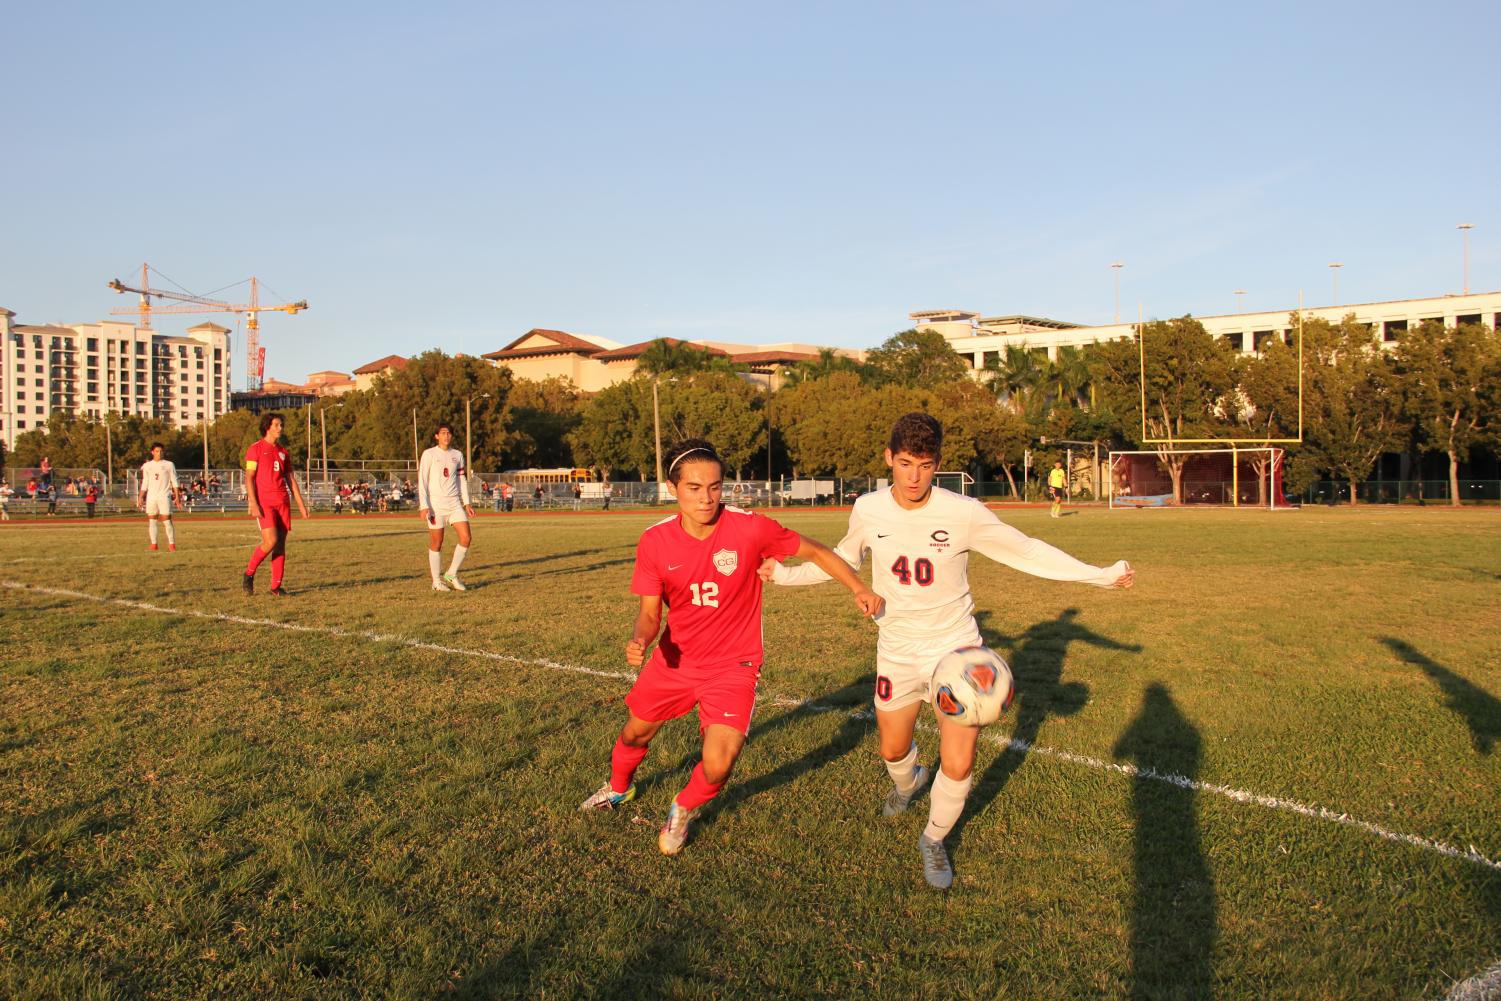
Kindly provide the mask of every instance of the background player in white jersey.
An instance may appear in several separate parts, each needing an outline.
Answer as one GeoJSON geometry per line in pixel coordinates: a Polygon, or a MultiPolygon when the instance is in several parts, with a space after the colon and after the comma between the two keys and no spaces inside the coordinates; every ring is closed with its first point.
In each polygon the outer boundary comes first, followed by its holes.
{"type": "Polygon", "coordinates": [[[152,444],[150,451],[152,458],[143,464],[140,469],[141,487],[137,506],[147,514],[150,549],[154,551],[158,549],[158,522],[164,522],[169,551],[175,551],[175,533],[172,518],[173,502],[181,497],[175,466],[172,462],[163,458],[164,450],[160,441],[152,444]]]}
{"type": "Polygon", "coordinates": [[[429,528],[429,562],[433,591],[466,590],[457,575],[471,543],[469,519],[474,513],[471,505],[463,454],[451,447],[453,436],[452,427],[444,423],[439,425],[434,435],[437,444],[425,450],[420,459],[418,488],[420,513],[429,528]],[[445,527],[452,523],[458,539],[448,571],[441,572],[441,553],[445,527]]]}
{"type": "MultiPolygon", "coordinates": [[[[920,765],[913,732],[922,702],[931,701],[929,683],[939,658],[953,649],[982,644],[967,576],[968,553],[974,551],[1034,576],[1112,588],[1130,588],[1135,573],[1124,560],[1104,569],[1086,564],[1005,524],[978,501],[931,485],[941,457],[942,429],[938,421],[924,413],[910,413],[896,421],[884,458],[894,477],[891,488],[861,496],[853,505],[847,535],[834,549],[858,571],[866,549],[872,553],[872,589],[885,600],[885,611],[879,619],[875,704],[882,757],[894,785],[882,811],[887,817],[901,813],[930,778],[930,770],[920,765]]],[[[943,841],[958,819],[970,789],[979,728],[959,725],[936,713],[941,765],[931,788],[929,820],[918,842],[927,882],[938,889],[948,889],[953,875],[943,841]]],[[[830,579],[818,566],[806,563],[796,567],[762,565],[763,576],[780,584],[811,584],[830,579]]]]}

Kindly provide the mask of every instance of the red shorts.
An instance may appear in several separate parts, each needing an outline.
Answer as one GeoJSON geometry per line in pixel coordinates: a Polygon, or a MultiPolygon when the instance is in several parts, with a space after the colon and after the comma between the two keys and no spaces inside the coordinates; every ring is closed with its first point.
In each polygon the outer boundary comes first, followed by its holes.
{"type": "Polygon", "coordinates": [[[651,722],[667,721],[687,714],[697,703],[699,710],[701,731],[711,724],[722,724],[747,735],[754,709],[756,689],[760,673],[759,666],[736,662],[700,668],[670,668],[655,652],[640,674],[625,700],[627,706],[637,718],[651,722]]]}
{"type": "Polygon", "coordinates": [[[279,528],[282,534],[290,533],[292,520],[290,506],[282,505],[261,508],[261,517],[257,522],[262,529],[271,528],[279,528]]]}

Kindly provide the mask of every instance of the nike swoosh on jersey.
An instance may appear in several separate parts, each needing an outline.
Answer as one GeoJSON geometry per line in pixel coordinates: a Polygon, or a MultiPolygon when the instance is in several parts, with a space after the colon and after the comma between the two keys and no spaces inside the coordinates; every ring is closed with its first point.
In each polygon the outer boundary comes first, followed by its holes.
{"type": "Polygon", "coordinates": [[[670,565],[666,568],[669,572],[674,571],[682,567],[684,565],[680,564],[678,565],[670,565]]]}

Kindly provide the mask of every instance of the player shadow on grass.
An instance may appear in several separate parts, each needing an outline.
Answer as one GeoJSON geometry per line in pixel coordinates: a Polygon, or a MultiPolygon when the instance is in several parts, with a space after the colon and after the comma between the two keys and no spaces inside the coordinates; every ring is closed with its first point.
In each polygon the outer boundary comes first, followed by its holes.
{"type": "Polygon", "coordinates": [[[1006,651],[1016,684],[1015,722],[1010,747],[1004,747],[984,773],[975,779],[968,805],[950,836],[951,845],[960,843],[968,820],[982,813],[1026,760],[1027,753],[1049,716],[1069,716],[1079,711],[1088,699],[1088,688],[1080,682],[1061,682],[1067,649],[1072,642],[1085,642],[1107,650],[1140,653],[1140,645],[1119,643],[1075,622],[1080,610],[1068,607],[1053,621],[1036,623],[1018,637],[1007,636],[985,629],[988,612],[977,613],[976,618],[987,646],[1006,651]]]}
{"type": "Polygon", "coordinates": [[[1470,729],[1472,743],[1478,753],[1488,756],[1501,736],[1501,702],[1481,688],[1426,656],[1403,640],[1387,636],[1379,639],[1404,662],[1419,667],[1432,678],[1447,698],[1446,707],[1459,715],[1470,729]]]}
{"type": "Polygon", "coordinates": [[[1211,997],[1214,986],[1212,957],[1217,931],[1215,888],[1200,841],[1196,813],[1197,790],[1172,778],[1195,780],[1200,765],[1202,740],[1196,728],[1178,709],[1165,685],[1156,682],[1147,687],[1140,711],[1118,741],[1112,753],[1136,762],[1132,791],[1135,824],[1133,854],[1134,886],[1131,926],[1131,998],[1183,997],[1190,998],[1211,997]]]}

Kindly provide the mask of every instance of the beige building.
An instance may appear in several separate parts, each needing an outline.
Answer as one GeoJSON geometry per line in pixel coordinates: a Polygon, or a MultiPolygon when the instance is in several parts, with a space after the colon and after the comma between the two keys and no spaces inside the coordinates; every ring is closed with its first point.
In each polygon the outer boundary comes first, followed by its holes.
{"type": "MultiPolygon", "coordinates": [[[[653,340],[623,346],[599,337],[536,327],[499,350],[482,356],[494,365],[508,367],[516,377],[539,381],[555,377],[567,379],[585,393],[594,393],[635,376],[640,356],[653,344],[653,340]]],[[[707,340],[683,341],[673,338],[663,338],[671,344],[687,344],[728,360],[740,367],[749,379],[763,385],[769,380],[774,388],[780,384],[782,368],[803,361],[816,360],[820,350],[818,346],[788,342],[765,345],[747,345],[707,340]]],[[[858,358],[864,353],[845,349],[835,349],[841,354],[858,358]]]]}
{"type": "Polygon", "coordinates": [[[14,312],[0,308],[0,432],[9,448],[18,434],[44,426],[52,411],[99,416],[109,412],[159,418],[178,428],[214,420],[228,410],[230,388],[229,329],[207,322],[188,329],[186,336],[169,336],[125,322],[108,321],[92,324],[56,325],[14,324],[14,312]]]}
{"type": "Polygon", "coordinates": [[[401,356],[392,354],[357,368],[353,371],[353,388],[362,391],[371,388],[376,378],[384,374],[405,368],[408,363],[407,359],[401,356]]]}
{"type": "MultiPolygon", "coordinates": [[[[1055,360],[1058,348],[1134,336],[1135,323],[1090,326],[1031,316],[986,316],[965,310],[929,310],[907,314],[914,327],[938,331],[977,372],[992,360],[998,360],[1008,345],[1022,345],[1042,351],[1055,360]]],[[[1446,324],[1477,323],[1495,330],[1501,322],[1501,292],[1304,308],[1303,315],[1338,322],[1351,313],[1385,344],[1394,343],[1400,332],[1428,320],[1440,320],[1446,324]]],[[[1295,304],[1283,310],[1196,317],[1210,334],[1224,338],[1239,351],[1252,354],[1270,337],[1280,337],[1290,342],[1293,336],[1289,317],[1298,309],[1295,304]]]]}

